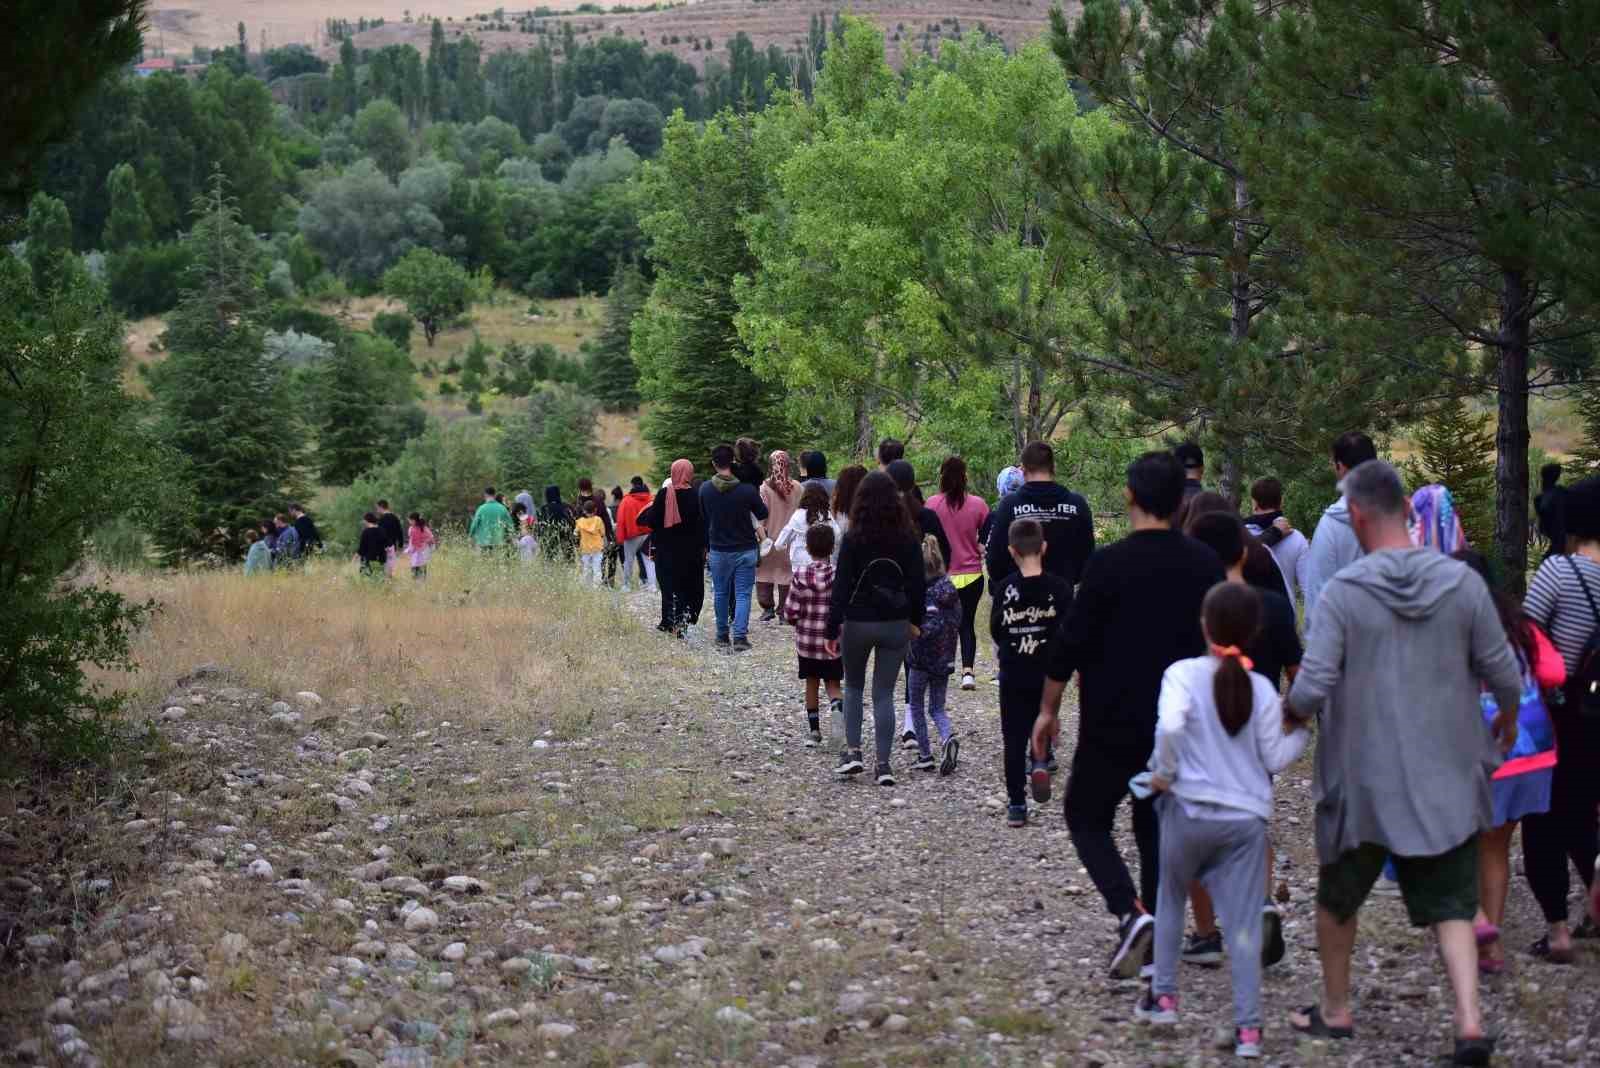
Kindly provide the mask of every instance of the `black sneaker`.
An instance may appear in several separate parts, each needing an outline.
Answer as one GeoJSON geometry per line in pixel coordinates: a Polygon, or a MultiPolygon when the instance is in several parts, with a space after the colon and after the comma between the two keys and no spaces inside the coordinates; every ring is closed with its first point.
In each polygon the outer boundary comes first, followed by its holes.
{"type": "Polygon", "coordinates": [[[805,747],[810,748],[815,748],[820,746],[822,742],[822,737],[820,730],[812,729],[805,743],[805,747]]]}
{"type": "Polygon", "coordinates": [[[876,769],[875,776],[875,781],[878,786],[895,786],[896,780],[888,764],[879,764],[876,769]]]}
{"type": "Polygon", "coordinates": [[[1119,925],[1117,947],[1110,961],[1110,972],[1113,978],[1132,979],[1138,976],[1149,955],[1154,932],[1154,917],[1143,911],[1136,911],[1123,919],[1119,925]]]}
{"type": "Polygon", "coordinates": [[[743,652],[752,650],[752,645],[746,637],[732,639],[731,648],[733,652],[743,652]]]}
{"type": "Polygon", "coordinates": [[[913,766],[914,770],[923,771],[933,771],[938,767],[938,763],[934,759],[931,754],[921,754],[913,766]]]}
{"type": "Polygon", "coordinates": [[[902,748],[907,749],[917,749],[917,744],[916,735],[914,730],[908,729],[902,732],[901,738],[902,748]]]}
{"type": "Polygon", "coordinates": [[[854,776],[865,770],[860,750],[845,750],[841,751],[839,764],[835,767],[835,773],[842,776],[854,776]]]}
{"type": "Polygon", "coordinates": [[[939,770],[940,776],[947,776],[953,773],[957,767],[960,747],[958,739],[953,736],[943,745],[939,770]]]}
{"type": "Polygon", "coordinates": [[[1047,755],[1045,765],[1049,773],[1053,775],[1059,770],[1056,754],[1053,748],[1047,749],[1047,755]]]}
{"type": "Polygon", "coordinates": [[[769,623],[777,619],[777,614],[775,609],[765,609],[760,617],[760,622],[769,623]]]}
{"type": "Polygon", "coordinates": [[[715,637],[715,646],[725,649],[730,646],[730,640],[729,636],[725,634],[722,634],[715,637]]]}
{"type": "Polygon", "coordinates": [[[1263,942],[1261,963],[1264,968],[1271,967],[1282,961],[1286,953],[1286,944],[1284,939],[1282,918],[1275,904],[1269,901],[1263,905],[1262,918],[1263,942]]]}
{"type": "Polygon", "coordinates": [[[1187,937],[1181,953],[1181,960],[1186,963],[1209,967],[1215,967],[1221,964],[1224,958],[1224,948],[1220,931],[1215,931],[1209,934],[1192,933],[1187,937]]]}
{"type": "Polygon", "coordinates": [[[1047,763],[1037,761],[1030,755],[1029,760],[1030,764],[1029,779],[1034,800],[1041,804],[1048,802],[1051,796],[1051,772],[1047,763]]]}

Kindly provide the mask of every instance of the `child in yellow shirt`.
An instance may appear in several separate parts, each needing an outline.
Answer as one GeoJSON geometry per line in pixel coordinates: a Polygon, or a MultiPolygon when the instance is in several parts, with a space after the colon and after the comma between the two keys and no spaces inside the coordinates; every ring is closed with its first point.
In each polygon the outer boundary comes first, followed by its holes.
{"type": "Polygon", "coordinates": [[[597,513],[597,508],[593,499],[585,499],[582,504],[582,517],[576,521],[576,530],[579,538],[580,574],[584,580],[598,586],[601,581],[601,568],[605,542],[605,525],[597,513]]]}

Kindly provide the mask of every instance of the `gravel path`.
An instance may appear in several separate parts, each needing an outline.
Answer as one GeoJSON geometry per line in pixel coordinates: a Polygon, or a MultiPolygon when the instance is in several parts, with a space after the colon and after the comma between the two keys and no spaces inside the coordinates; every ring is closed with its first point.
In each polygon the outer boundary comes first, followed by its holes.
{"type": "MultiPolygon", "coordinates": [[[[915,773],[897,748],[898,787],[838,782],[828,773],[838,746],[807,749],[788,631],[759,626],[753,654],[718,655],[698,633],[683,647],[644,628],[616,661],[639,665],[594,687],[591,705],[551,718],[531,695],[530,725],[436,721],[421,709],[334,708],[314,694],[261,694],[213,667],[193,673],[150,716],[158,740],[131,763],[96,781],[13,784],[0,811],[0,933],[7,929],[0,1051],[45,1064],[410,1066],[491,1063],[809,1065],[1207,1065],[1233,1062],[1215,1042],[1229,1027],[1227,971],[1184,968],[1184,1023],[1157,1037],[1129,1019],[1136,987],[1104,977],[1113,928],[1073,851],[1054,801],[1023,831],[1005,828],[995,687],[952,693],[952,716],[964,748],[956,776],[915,773]]],[[[1433,1064],[1449,1046],[1448,999],[1428,935],[1406,927],[1398,901],[1376,899],[1364,913],[1356,958],[1358,1042],[1340,1045],[1295,1040],[1283,1017],[1314,996],[1318,976],[1312,940],[1309,763],[1281,776],[1275,827],[1290,957],[1266,976],[1266,1064],[1433,1064]]],[[[1521,955],[1483,994],[1490,1027],[1503,1032],[1499,1064],[1600,1064],[1600,952],[1588,945],[1575,968],[1557,969],[1521,955]]],[[[1520,880],[1514,889],[1507,945],[1525,947],[1541,932],[1536,911],[1520,880]]]]}

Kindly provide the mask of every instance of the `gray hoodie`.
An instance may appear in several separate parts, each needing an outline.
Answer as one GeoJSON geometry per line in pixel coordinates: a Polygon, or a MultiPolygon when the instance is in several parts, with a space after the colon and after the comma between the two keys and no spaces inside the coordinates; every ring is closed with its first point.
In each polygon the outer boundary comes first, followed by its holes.
{"type": "Polygon", "coordinates": [[[1315,615],[1315,610],[1324,586],[1344,568],[1362,556],[1362,550],[1351,523],[1346,498],[1342,496],[1327,508],[1317,524],[1311,544],[1305,557],[1300,581],[1305,598],[1308,638],[1315,615]]]}
{"type": "Polygon", "coordinates": [[[1489,778],[1501,760],[1479,710],[1480,681],[1491,689],[1503,709],[1518,707],[1522,686],[1520,670],[1486,585],[1469,567],[1431,550],[1380,550],[1343,569],[1328,582],[1318,603],[1316,623],[1289,698],[1292,711],[1306,720],[1321,713],[1315,768],[1318,857],[1324,865],[1363,843],[1376,843],[1401,856],[1436,856],[1493,825],[1489,778]]]}

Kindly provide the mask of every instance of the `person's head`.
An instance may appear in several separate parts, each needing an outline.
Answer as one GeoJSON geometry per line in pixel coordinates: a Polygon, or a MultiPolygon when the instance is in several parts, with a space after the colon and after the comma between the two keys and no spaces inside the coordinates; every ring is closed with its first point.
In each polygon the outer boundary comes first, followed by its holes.
{"type": "Polygon", "coordinates": [[[685,489],[689,488],[694,472],[693,463],[686,458],[679,458],[672,463],[666,485],[680,489],[685,489]]]}
{"type": "Polygon", "coordinates": [[[1212,511],[1189,517],[1184,531],[1191,537],[1203,543],[1213,550],[1231,577],[1243,565],[1245,557],[1245,530],[1242,522],[1236,515],[1223,511],[1212,511]]]}
{"type": "Polygon", "coordinates": [[[1263,477],[1252,483],[1250,494],[1254,509],[1259,513],[1275,512],[1282,510],[1283,489],[1280,480],[1270,477],[1263,477]]]}
{"type": "Polygon", "coordinates": [[[1519,600],[1507,594],[1505,590],[1493,580],[1488,560],[1483,554],[1469,548],[1462,548],[1451,554],[1452,558],[1465,564],[1479,575],[1488,586],[1508,640],[1518,652],[1525,664],[1531,661],[1536,655],[1536,641],[1529,627],[1529,623],[1519,600]]]}
{"type": "Polygon", "coordinates": [[[385,499],[378,499],[376,502],[376,509],[379,514],[387,513],[390,509],[389,502],[385,499]]]}
{"type": "Polygon", "coordinates": [[[911,464],[903,459],[897,459],[890,462],[885,468],[885,472],[894,483],[897,489],[903,494],[910,496],[916,488],[914,469],[911,464]]]}
{"type": "Polygon", "coordinates": [[[739,437],[735,443],[735,450],[737,462],[743,465],[757,465],[761,449],[759,443],[750,437],[739,437]]]}
{"type": "Polygon", "coordinates": [[[903,442],[892,438],[887,438],[880,442],[877,452],[878,463],[881,468],[887,468],[889,464],[904,457],[905,448],[903,442]]]}
{"type": "Polygon", "coordinates": [[[1564,508],[1564,522],[1570,549],[1575,550],[1585,543],[1600,545],[1600,477],[1590,477],[1568,487],[1564,508]]]}
{"type": "Polygon", "coordinates": [[[280,513],[274,516],[274,525],[280,529],[290,526],[290,519],[285,515],[280,513]]]}
{"type": "Polygon", "coordinates": [[[1337,479],[1343,479],[1351,471],[1362,464],[1377,458],[1377,451],[1371,438],[1364,433],[1357,431],[1349,431],[1339,436],[1334,442],[1332,448],[1332,460],[1337,479]]]}
{"type": "Polygon", "coordinates": [[[866,468],[858,463],[847,466],[840,471],[836,479],[832,510],[834,515],[847,517],[851,515],[855,496],[861,482],[868,473],[866,468]]]}
{"type": "Polygon", "coordinates": [[[736,452],[734,446],[723,442],[714,447],[711,454],[711,460],[714,470],[725,473],[730,472],[736,460],[736,452]]]}
{"type": "Polygon", "coordinates": [[[486,500],[494,500],[497,496],[495,488],[491,486],[484,488],[483,495],[486,500]]]}
{"type": "Polygon", "coordinates": [[[927,580],[931,581],[944,576],[946,572],[946,562],[936,537],[930,534],[923,537],[922,550],[925,576],[927,580]]]}
{"type": "Polygon", "coordinates": [[[520,502],[515,502],[511,510],[512,518],[519,519],[527,514],[526,506],[520,502]]]}
{"type": "Polygon", "coordinates": [[[996,483],[998,499],[1002,499],[1021,489],[1025,481],[1024,475],[1021,468],[1013,465],[1005,468],[998,474],[996,483]]]}
{"type": "Polygon", "coordinates": [[[629,491],[631,493],[648,492],[648,487],[642,476],[636,475],[631,477],[629,491]]]}
{"type": "Polygon", "coordinates": [[[585,496],[582,501],[582,514],[586,517],[597,515],[597,504],[592,496],[585,496]]]}
{"type": "Polygon", "coordinates": [[[271,517],[261,521],[259,528],[264,535],[271,535],[275,533],[277,529],[275,521],[271,517]]]}
{"type": "Polygon", "coordinates": [[[1353,468],[1344,478],[1344,491],[1348,504],[1351,524],[1364,551],[1370,552],[1381,547],[1396,547],[1402,540],[1409,546],[1410,539],[1407,529],[1407,502],[1402,481],[1393,467],[1381,460],[1371,459],[1353,468]]]}
{"type": "Polygon", "coordinates": [[[415,527],[422,530],[426,530],[428,526],[426,519],[418,512],[411,512],[408,517],[411,524],[415,527]]]}
{"type": "Polygon", "coordinates": [[[1055,469],[1054,450],[1046,441],[1033,441],[1025,446],[1020,456],[1021,466],[1026,481],[1048,481],[1054,479],[1055,469]]]}
{"type": "Polygon", "coordinates": [[[803,491],[798,505],[805,513],[808,525],[820,523],[830,517],[828,493],[825,488],[818,484],[809,484],[803,491]]]}
{"type": "Polygon", "coordinates": [[[819,450],[811,450],[803,453],[800,460],[806,478],[822,479],[827,477],[827,461],[824,453],[819,450]]]}
{"type": "Polygon", "coordinates": [[[588,477],[580,477],[577,482],[577,489],[580,496],[589,497],[594,497],[594,488],[592,479],[588,477]]]}
{"type": "Polygon", "coordinates": [[[807,552],[813,559],[818,561],[830,559],[835,548],[836,536],[833,526],[825,522],[809,525],[806,534],[805,543],[807,552]]]}
{"type": "Polygon", "coordinates": [[[940,491],[952,507],[960,508],[967,494],[968,475],[965,460],[959,456],[950,456],[941,464],[939,476],[940,491]]]}
{"type": "Polygon", "coordinates": [[[298,518],[306,514],[301,504],[292,502],[289,506],[289,513],[293,518],[298,518]]]}
{"type": "Polygon", "coordinates": [[[1182,466],[1186,478],[1195,481],[1201,481],[1204,476],[1204,456],[1203,451],[1198,444],[1191,442],[1184,442],[1175,447],[1172,451],[1174,456],[1182,466]]]}
{"type": "Polygon", "coordinates": [[[1262,608],[1260,595],[1249,585],[1228,582],[1213,586],[1204,599],[1202,606],[1202,624],[1211,653],[1221,659],[1213,683],[1213,696],[1220,721],[1230,736],[1236,735],[1250,720],[1254,702],[1253,684],[1245,660],[1245,650],[1254,640],[1261,626],[1262,608]]]}
{"type": "Polygon", "coordinates": [[[1244,581],[1257,589],[1283,594],[1287,594],[1288,588],[1285,584],[1283,573],[1269,549],[1259,540],[1245,533],[1245,556],[1241,575],[1244,581]]]}
{"type": "Polygon", "coordinates": [[[246,545],[252,545],[262,538],[261,532],[253,528],[247,528],[244,533],[244,540],[246,545]]]}
{"type": "Polygon", "coordinates": [[[1008,547],[1013,558],[1021,565],[1024,561],[1041,559],[1046,550],[1046,545],[1043,527],[1039,521],[1029,518],[1014,519],[1008,529],[1008,547]]]}
{"type": "Polygon", "coordinates": [[[1563,472],[1561,463],[1549,463],[1542,466],[1540,470],[1541,486],[1543,491],[1548,491],[1554,488],[1559,482],[1563,472]]]}
{"type": "Polygon", "coordinates": [[[611,491],[611,497],[614,502],[620,502],[624,496],[624,492],[620,486],[614,486],[611,491]]]}
{"type": "Polygon", "coordinates": [[[1183,498],[1184,473],[1181,466],[1170,451],[1152,451],[1141,455],[1128,467],[1126,495],[1130,511],[1157,525],[1169,525],[1183,498]]]}
{"type": "Polygon", "coordinates": [[[1219,512],[1231,515],[1236,515],[1234,508],[1221,494],[1211,491],[1202,491],[1183,500],[1175,514],[1174,526],[1187,531],[1190,523],[1200,516],[1219,512]]]}
{"type": "Polygon", "coordinates": [[[558,485],[547,485],[544,490],[544,494],[547,504],[559,504],[561,501],[560,488],[558,485]]]}
{"type": "Polygon", "coordinates": [[[851,508],[849,533],[853,541],[881,548],[888,548],[904,542],[914,542],[915,538],[908,510],[900,492],[889,475],[880,470],[865,474],[856,490],[851,508]]]}
{"type": "Polygon", "coordinates": [[[368,526],[376,526],[378,522],[378,516],[373,512],[368,512],[364,514],[363,519],[364,524],[368,526]]]}

